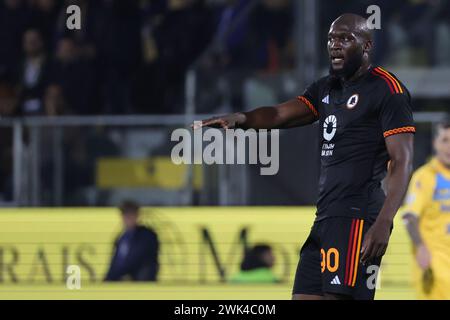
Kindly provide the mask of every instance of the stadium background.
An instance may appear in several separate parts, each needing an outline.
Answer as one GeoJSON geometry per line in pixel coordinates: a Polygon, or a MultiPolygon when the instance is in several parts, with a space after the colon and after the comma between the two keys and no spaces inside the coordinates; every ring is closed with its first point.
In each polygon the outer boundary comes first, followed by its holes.
{"type": "MultiPolygon", "coordinates": [[[[448,112],[450,93],[450,2],[434,0],[346,1],[232,0],[75,1],[36,0],[1,0],[0,5],[0,198],[2,208],[0,214],[0,298],[110,297],[133,298],[288,298],[298,251],[313,218],[317,186],[318,162],[316,126],[280,132],[280,172],[274,176],[260,176],[258,165],[174,166],[170,158],[172,131],[211,114],[223,113],[276,103],[300,94],[307,83],[327,72],[326,35],[330,22],[342,12],[364,13],[369,4],[378,4],[381,9],[381,30],[375,34],[374,62],[387,68],[398,76],[411,91],[417,127],[414,167],[422,165],[431,155],[432,126],[448,112]],[[133,199],[146,206],[145,222],[156,228],[163,241],[161,279],[157,284],[102,284],[101,280],[112,248],[112,242],[120,227],[116,207],[124,198],[133,199]],[[277,272],[284,282],[270,287],[232,286],[223,282],[238,266],[242,251],[238,240],[243,229],[249,243],[263,240],[277,245],[277,272]],[[83,290],[76,292],[65,290],[62,271],[65,264],[82,260],[83,290]],[[82,29],[70,32],[65,26],[66,7],[70,4],[79,4],[82,14],[82,29]],[[209,230],[217,247],[222,266],[218,267],[203,237],[203,229],[209,230]],[[201,261],[200,246],[205,250],[206,259],[201,261]],[[190,248],[180,257],[184,245],[190,248]]],[[[413,298],[410,276],[411,258],[408,240],[402,223],[397,223],[386,259],[378,298],[413,298]]]]}

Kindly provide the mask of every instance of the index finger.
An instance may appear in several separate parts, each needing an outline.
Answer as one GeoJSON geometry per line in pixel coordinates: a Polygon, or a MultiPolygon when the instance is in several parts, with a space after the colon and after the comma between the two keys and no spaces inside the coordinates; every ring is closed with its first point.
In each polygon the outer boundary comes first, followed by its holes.
{"type": "Polygon", "coordinates": [[[198,121],[194,121],[194,122],[191,126],[194,130],[197,129],[201,128],[201,127],[209,125],[213,123],[215,122],[213,121],[218,120],[215,118],[210,119],[198,121]]]}
{"type": "Polygon", "coordinates": [[[361,251],[361,262],[364,264],[370,260],[372,256],[373,246],[371,242],[369,240],[369,242],[365,244],[365,245],[361,251]]]}

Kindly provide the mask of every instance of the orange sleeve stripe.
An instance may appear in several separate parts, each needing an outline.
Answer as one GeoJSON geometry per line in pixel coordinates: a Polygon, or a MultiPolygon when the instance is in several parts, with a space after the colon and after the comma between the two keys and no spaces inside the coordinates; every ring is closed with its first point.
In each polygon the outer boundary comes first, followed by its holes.
{"type": "Polygon", "coordinates": [[[401,86],[397,79],[393,77],[390,73],[380,67],[377,67],[376,69],[384,74],[395,83],[400,93],[403,93],[403,91],[401,86]]]}
{"type": "Polygon", "coordinates": [[[400,93],[403,93],[404,92],[400,83],[394,76],[384,69],[380,67],[379,68],[380,70],[386,73],[388,77],[392,79],[397,85],[400,91],[400,93]]]}
{"type": "MultiPolygon", "coordinates": [[[[400,91],[397,85],[393,80],[380,70],[377,68],[376,67],[373,71],[379,76],[385,80],[389,85],[390,83],[390,87],[393,88],[393,91],[398,94],[400,91]]],[[[392,90],[391,92],[393,93],[392,90]]]]}
{"type": "Polygon", "coordinates": [[[391,94],[398,93],[396,87],[394,87],[394,85],[388,78],[381,74],[377,71],[375,69],[371,71],[372,74],[384,80],[387,84],[390,90],[391,94]]]}
{"type": "Polygon", "coordinates": [[[390,130],[384,132],[383,134],[384,138],[385,138],[392,135],[403,133],[414,133],[416,132],[415,127],[409,126],[405,127],[403,127],[390,130]]]}
{"type": "Polygon", "coordinates": [[[403,90],[401,85],[399,81],[390,73],[386,70],[381,67],[378,67],[379,70],[387,74],[387,76],[391,78],[398,86],[401,92],[402,94],[403,92],[403,90]]]}
{"type": "Polygon", "coordinates": [[[306,104],[306,105],[312,112],[316,117],[319,117],[319,115],[316,109],[313,105],[308,99],[303,96],[298,96],[297,99],[301,101],[306,104]]]}

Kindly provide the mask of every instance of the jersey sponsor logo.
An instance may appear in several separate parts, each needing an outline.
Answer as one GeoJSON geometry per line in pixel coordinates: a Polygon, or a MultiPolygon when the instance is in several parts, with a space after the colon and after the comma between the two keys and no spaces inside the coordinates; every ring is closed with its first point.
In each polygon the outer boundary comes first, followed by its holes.
{"type": "Polygon", "coordinates": [[[322,147],[321,156],[332,156],[333,154],[334,149],[335,145],[334,143],[326,143],[331,141],[335,135],[337,130],[337,120],[336,116],[332,115],[329,115],[325,120],[323,126],[323,135],[324,139],[328,142],[323,143],[322,147]]]}
{"type": "Polygon", "coordinates": [[[336,285],[340,285],[341,283],[339,278],[337,274],[330,283],[331,284],[336,285]]]}
{"type": "Polygon", "coordinates": [[[359,95],[357,94],[353,94],[347,101],[347,105],[346,103],[347,108],[352,109],[355,107],[358,102],[359,98],[359,95]]]}
{"type": "Polygon", "coordinates": [[[439,174],[437,174],[437,178],[435,190],[434,191],[433,200],[441,201],[446,200],[450,200],[450,180],[446,179],[443,175],[439,174]]]}
{"type": "Polygon", "coordinates": [[[328,104],[329,104],[329,95],[326,95],[322,100],[323,103],[328,104]]]}
{"type": "Polygon", "coordinates": [[[323,136],[325,140],[330,141],[331,141],[336,133],[337,127],[337,118],[333,115],[329,115],[325,120],[323,126],[323,136]]]}

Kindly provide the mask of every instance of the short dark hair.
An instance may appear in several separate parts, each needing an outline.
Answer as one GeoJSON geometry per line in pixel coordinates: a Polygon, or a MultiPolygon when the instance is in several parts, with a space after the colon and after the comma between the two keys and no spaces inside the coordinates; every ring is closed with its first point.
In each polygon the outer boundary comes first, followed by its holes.
{"type": "Polygon", "coordinates": [[[438,134],[440,129],[445,129],[443,130],[450,129],[450,115],[447,115],[444,119],[437,123],[437,124],[435,127],[434,133],[434,137],[437,137],[438,134]]]}
{"type": "Polygon", "coordinates": [[[131,200],[126,200],[121,203],[120,207],[119,207],[122,214],[134,213],[138,213],[139,209],[139,205],[135,202],[131,200]]]}

